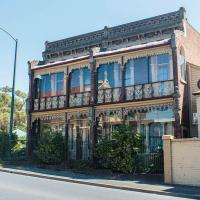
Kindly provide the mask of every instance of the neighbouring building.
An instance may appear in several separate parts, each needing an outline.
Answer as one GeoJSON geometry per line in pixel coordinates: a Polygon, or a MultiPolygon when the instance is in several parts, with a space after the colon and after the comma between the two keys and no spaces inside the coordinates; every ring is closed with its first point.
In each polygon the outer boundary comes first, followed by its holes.
{"type": "Polygon", "coordinates": [[[167,134],[173,135],[177,138],[197,136],[197,124],[192,122],[192,115],[197,112],[195,97],[191,94],[196,91],[197,83],[200,78],[200,35],[187,21],[184,8],[180,8],[178,11],[113,27],[105,27],[101,30],[61,40],[45,43],[45,50],[43,54],[43,61],[29,61],[29,94],[28,127],[29,153],[31,153],[43,127],[49,125],[52,129],[62,131],[67,145],[67,154],[69,159],[93,159],[94,144],[105,135],[109,136],[112,131],[121,124],[127,124],[135,131],[143,133],[147,152],[154,152],[158,145],[162,144],[162,135],[167,134]]]}

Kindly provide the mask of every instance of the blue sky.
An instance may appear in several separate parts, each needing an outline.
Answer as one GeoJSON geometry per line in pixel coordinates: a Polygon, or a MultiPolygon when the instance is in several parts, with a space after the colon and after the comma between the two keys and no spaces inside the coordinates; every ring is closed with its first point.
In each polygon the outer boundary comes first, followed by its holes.
{"type": "MultiPolygon", "coordinates": [[[[28,73],[27,60],[42,59],[42,52],[44,49],[44,44],[46,40],[51,41],[68,37],[101,29],[106,25],[109,26],[113,26],[165,13],[177,10],[183,5],[187,11],[187,17],[190,23],[200,32],[200,19],[199,15],[200,5],[200,0],[137,0],[72,0],[58,0],[54,1],[48,0],[0,0],[0,26],[8,31],[17,38],[19,39],[19,46],[17,66],[17,71],[16,88],[28,92],[28,73]]],[[[13,63],[14,53],[14,42],[6,35],[2,32],[0,32],[0,87],[7,85],[11,86],[12,82],[13,63]]]]}

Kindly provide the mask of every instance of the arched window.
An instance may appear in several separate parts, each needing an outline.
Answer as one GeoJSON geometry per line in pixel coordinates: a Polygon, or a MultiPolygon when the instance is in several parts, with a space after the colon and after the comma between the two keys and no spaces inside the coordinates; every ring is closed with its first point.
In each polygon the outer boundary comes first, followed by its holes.
{"type": "Polygon", "coordinates": [[[88,68],[87,67],[80,69],[76,69],[71,72],[70,87],[70,92],[73,93],[79,93],[87,91],[90,91],[91,89],[91,70],[88,68]]]}
{"type": "Polygon", "coordinates": [[[103,89],[112,88],[121,87],[122,83],[122,76],[120,64],[115,62],[116,63],[103,64],[102,63],[98,69],[98,89],[103,89]]]}
{"type": "Polygon", "coordinates": [[[181,46],[180,51],[179,62],[181,69],[181,77],[185,82],[186,80],[186,69],[185,54],[184,50],[181,46]]]}

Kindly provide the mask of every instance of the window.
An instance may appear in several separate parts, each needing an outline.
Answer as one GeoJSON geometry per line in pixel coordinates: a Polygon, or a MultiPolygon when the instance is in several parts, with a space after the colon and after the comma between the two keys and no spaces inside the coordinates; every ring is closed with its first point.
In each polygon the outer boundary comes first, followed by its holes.
{"type": "Polygon", "coordinates": [[[141,58],[133,59],[129,60],[126,66],[125,79],[125,86],[129,86],[133,85],[144,84],[149,82],[149,72],[148,61],[148,57],[143,57],[141,58]]]}
{"type": "Polygon", "coordinates": [[[168,55],[170,54],[161,54],[159,55],[151,56],[150,59],[150,78],[151,82],[153,82],[164,81],[173,79],[173,71],[171,61],[171,56],[168,55]]]}
{"type": "Polygon", "coordinates": [[[180,50],[180,56],[179,60],[181,69],[181,77],[185,82],[186,80],[186,70],[185,55],[184,50],[182,47],[180,50]]]}
{"type": "Polygon", "coordinates": [[[98,69],[98,88],[101,89],[112,88],[121,87],[122,83],[122,77],[120,64],[116,63],[110,63],[108,64],[102,64],[98,69]]]}
{"type": "Polygon", "coordinates": [[[52,96],[63,95],[64,93],[64,74],[63,72],[59,72],[59,73],[46,74],[41,76],[41,97],[47,97],[52,96]]]}
{"type": "Polygon", "coordinates": [[[84,87],[84,91],[90,91],[91,89],[91,70],[88,68],[84,68],[83,71],[83,79],[84,87]]]}
{"type": "Polygon", "coordinates": [[[51,80],[50,82],[51,78],[50,74],[45,74],[47,75],[42,75],[41,78],[41,97],[44,97],[51,96],[51,80]]]}
{"type": "Polygon", "coordinates": [[[71,74],[71,86],[70,84],[71,89],[71,93],[79,93],[80,91],[80,71],[81,70],[78,69],[74,70],[71,74]]]}
{"type": "Polygon", "coordinates": [[[71,85],[70,87],[71,89],[71,93],[78,93],[86,91],[90,91],[91,89],[91,71],[90,69],[86,67],[87,68],[79,69],[74,69],[76,70],[72,71],[71,76],[71,83],[70,81],[71,85]]]}
{"type": "Polygon", "coordinates": [[[60,72],[61,73],[57,73],[56,77],[57,75],[56,87],[57,91],[57,95],[62,95],[64,92],[64,73],[60,72]]]}

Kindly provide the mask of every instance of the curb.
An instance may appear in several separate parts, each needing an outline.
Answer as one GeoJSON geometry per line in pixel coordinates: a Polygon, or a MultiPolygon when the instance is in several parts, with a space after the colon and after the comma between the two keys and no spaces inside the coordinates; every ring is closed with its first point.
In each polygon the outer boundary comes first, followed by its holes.
{"type": "Polygon", "coordinates": [[[108,184],[98,183],[83,181],[79,180],[75,180],[67,178],[63,178],[56,176],[47,175],[36,173],[29,173],[23,170],[16,170],[0,168],[0,172],[4,172],[6,173],[22,175],[27,176],[41,178],[46,179],[59,181],[71,183],[75,183],[85,185],[101,187],[107,188],[118,189],[122,190],[139,192],[155,194],[160,195],[171,196],[176,197],[180,197],[191,198],[200,199],[200,196],[198,195],[191,195],[176,193],[172,193],[164,191],[156,190],[151,190],[142,188],[134,187],[120,186],[108,184]]]}

